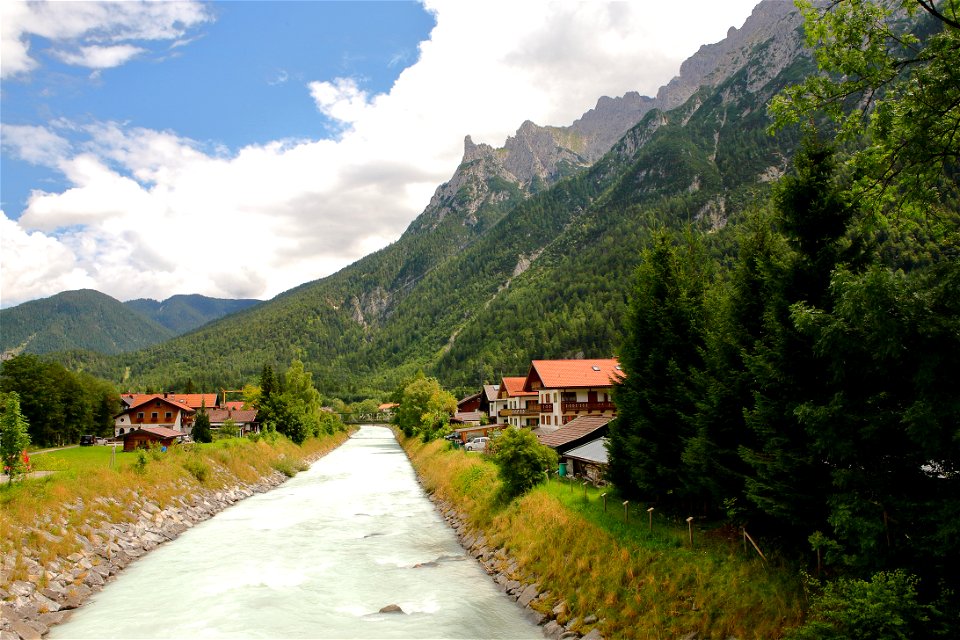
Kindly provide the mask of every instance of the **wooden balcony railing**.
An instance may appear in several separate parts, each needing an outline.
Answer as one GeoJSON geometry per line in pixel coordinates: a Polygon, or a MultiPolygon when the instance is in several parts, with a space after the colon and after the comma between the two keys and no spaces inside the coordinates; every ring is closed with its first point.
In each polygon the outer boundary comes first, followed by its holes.
{"type": "Polygon", "coordinates": [[[578,412],[601,411],[616,411],[616,404],[612,402],[562,402],[561,407],[563,412],[578,412]]]}

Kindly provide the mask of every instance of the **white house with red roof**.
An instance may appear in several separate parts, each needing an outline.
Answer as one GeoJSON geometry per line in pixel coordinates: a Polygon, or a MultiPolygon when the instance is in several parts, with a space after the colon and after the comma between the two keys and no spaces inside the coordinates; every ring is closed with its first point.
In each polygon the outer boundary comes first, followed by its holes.
{"type": "Polygon", "coordinates": [[[616,358],[604,359],[534,360],[524,381],[523,390],[537,395],[539,426],[561,426],[580,416],[590,415],[612,417],[616,416],[616,407],[612,399],[613,384],[624,376],[616,358]]]}
{"type": "Polygon", "coordinates": [[[119,437],[133,430],[145,427],[163,427],[177,432],[189,434],[195,410],[185,403],[165,397],[166,394],[138,394],[125,409],[115,416],[115,437],[119,437]]]}
{"type": "Polygon", "coordinates": [[[537,391],[524,391],[525,377],[504,377],[498,391],[498,399],[506,404],[505,408],[498,409],[498,422],[518,427],[526,426],[534,428],[538,426],[539,407],[537,403],[537,391]]]}

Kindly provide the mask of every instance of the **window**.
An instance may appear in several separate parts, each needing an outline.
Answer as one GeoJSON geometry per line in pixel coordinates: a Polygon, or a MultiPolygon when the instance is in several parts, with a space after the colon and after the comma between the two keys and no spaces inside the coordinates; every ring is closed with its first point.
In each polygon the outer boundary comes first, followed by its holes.
{"type": "Polygon", "coordinates": [[[165,420],[167,421],[171,421],[172,419],[172,412],[166,412],[165,415],[165,420]]]}
{"type": "Polygon", "coordinates": [[[144,417],[144,413],[142,412],[138,412],[137,415],[137,420],[141,422],[143,421],[144,417]]]}
{"type": "Polygon", "coordinates": [[[151,415],[151,421],[156,422],[158,418],[158,412],[152,412],[151,415]]]}

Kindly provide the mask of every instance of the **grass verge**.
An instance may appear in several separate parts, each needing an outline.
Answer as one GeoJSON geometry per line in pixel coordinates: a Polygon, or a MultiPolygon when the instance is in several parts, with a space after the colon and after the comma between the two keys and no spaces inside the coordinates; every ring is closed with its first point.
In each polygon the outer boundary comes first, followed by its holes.
{"type": "MultiPolygon", "coordinates": [[[[609,501],[605,512],[599,490],[554,480],[509,503],[498,503],[499,482],[495,466],[481,455],[451,449],[441,441],[424,444],[411,439],[403,443],[426,488],[456,505],[470,525],[483,532],[490,544],[505,548],[530,578],[555,595],[545,603],[548,607],[563,599],[569,611],[558,619],[561,623],[595,614],[601,634],[608,638],[680,638],[696,631],[698,638],[776,638],[802,621],[802,588],[796,574],[788,568],[762,563],[752,551],[744,552],[739,544],[726,538],[696,533],[691,547],[687,525],[656,517],[651,528],[647,512],[630,514],[625,522],[622,503],[609,501]]],[[[588,627],[575,624],[575,629],[586,633],[588,627]]]]}

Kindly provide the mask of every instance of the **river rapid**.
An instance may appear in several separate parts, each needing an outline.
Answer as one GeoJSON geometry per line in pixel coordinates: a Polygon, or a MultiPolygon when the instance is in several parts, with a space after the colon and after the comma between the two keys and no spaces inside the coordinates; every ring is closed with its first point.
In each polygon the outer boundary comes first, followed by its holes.
{"type": "Polygon", "coordinates": [[[407,458],[389,429],[364,425],[346,443],[276,489],[242,501],[135,562],[62,625],[52,628],[50,638],[476,638],[543,639],[542,633],[465,552],[424,493],[407,458]],[[403,613],[379,613],[381,607],[397,604],[403,613]]]}

